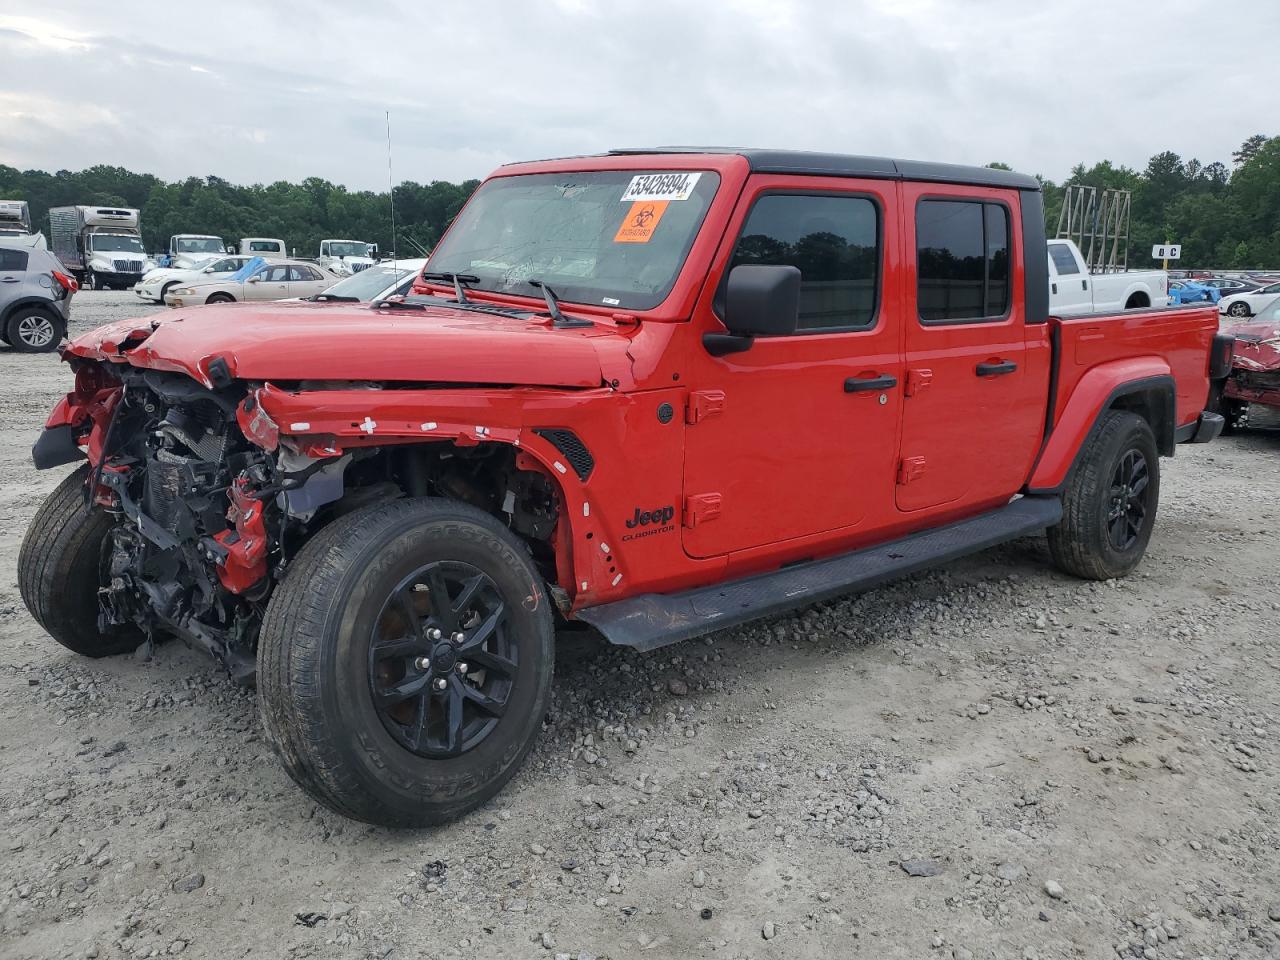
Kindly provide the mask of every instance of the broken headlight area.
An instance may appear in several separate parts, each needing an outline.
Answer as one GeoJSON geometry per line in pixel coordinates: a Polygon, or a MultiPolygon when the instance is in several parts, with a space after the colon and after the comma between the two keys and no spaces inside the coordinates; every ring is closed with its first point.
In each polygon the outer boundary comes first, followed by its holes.
{"type": "Polygon", "coordinates": [[[181,374],[124,368],[120,372],[122,387],[90,484],[95,502],[120,518],[106,543],[99,615],[101,625],[136,624],[147,633],[173,633],[209,651],[241,679],[252,676],[257,634],[271,586],[306,533],[302,528],[321,506],[343,496],[342,472],[345,460],[315,461],[280,450],[271,454],[248,442],[235,421],[242,389],[210,390],[181,374]]]}

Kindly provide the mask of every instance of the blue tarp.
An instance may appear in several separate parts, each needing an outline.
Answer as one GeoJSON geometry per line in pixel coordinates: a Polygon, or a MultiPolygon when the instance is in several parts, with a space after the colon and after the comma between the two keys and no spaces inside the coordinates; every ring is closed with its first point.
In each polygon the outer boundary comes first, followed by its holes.
{"type": "Polygon", "coordinates": [[[265,265],[267,261],[261,257],[255,257],[250,260],[228,279],[243,283],[261,267],[265,265]]]}
{"type": "Polygon", "coordinates": [[[1175,287],[1171,286],[1169,290],[1170,303],[1175,304],[1180,304],[1200,302],[1211,302],[1216,304],[1221,299],[1221,293],[1218,288],[1213,287],[1187,280],[1181,282],[1181,286],[1175,287]]]}

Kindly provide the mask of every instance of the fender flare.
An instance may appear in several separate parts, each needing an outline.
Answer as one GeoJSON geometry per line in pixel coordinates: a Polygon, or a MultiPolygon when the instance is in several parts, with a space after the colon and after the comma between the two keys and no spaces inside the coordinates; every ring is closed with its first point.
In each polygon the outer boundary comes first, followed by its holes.
{"type": "Polygon", "coordinates": [[[1162,357],[1148,356],[1109,362],[1091,368],[1078,381],[1048,437],[1032,470],[1026,488],[1027,494],[1060,494],[1088,438],[1097,427],[1103,415],[1127,398],[1141,398],[1153,408],[1152,425],[1160,455],[1171,456],[1175,445],[1176,413],[1176,385],[1169,365],[1162,357]]]}

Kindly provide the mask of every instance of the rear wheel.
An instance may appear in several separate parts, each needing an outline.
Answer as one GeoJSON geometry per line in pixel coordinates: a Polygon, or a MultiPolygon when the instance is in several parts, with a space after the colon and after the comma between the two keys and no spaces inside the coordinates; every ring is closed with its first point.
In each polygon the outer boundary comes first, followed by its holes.
{"type": "Polygon", "coordinates": [[[490,798],[511,778],[530,748],[549,700],[553,661],[552,616],[545,590],[523,544],[493,518],[465,504],[420,498],[370,507],[336,520],[305,545],[272,596],[258,642],[258,684],[260,708],[268,737],[292,778],[313,797],[343,815],[388,826],[426,826],[456,817],[490,798]]]}
{"type": "Polygon", "coordinates": [[[106,584],[108,536],[115,520],[98,506],[87,508],[83,498],[90,467],[85,464],[65,478],[50,495],[28,526],[18,556],[18,584],[23,601],[36,621],[60,644],[79,654],[95,658],[132,651],[144,640],[137,629],[114,627],[105,632],[98,630],[98,588],[106,584]]]}
{"type": "Polygon", "coordinates": [[[26,353],[47,352],[56,349],[61,338],[61,321],[46,310],[38,306],[20,307],[13,313],[5,324],[5,339],[16,351],[26,353]]]}
{"type": "Polygon", "coordinates": [[[1063,520],[1048,532],[1048,544],[1057,567],[1076,576],[1098,580],[1120,577],[1132,571],[1142,559],[1151,535],[1157,511],[1159,490],[1159,461],[1154,435],[1145,419],[1128,411],[1109,411],[1090,436],[1068,481],[1063,500],[1063,520]]]}

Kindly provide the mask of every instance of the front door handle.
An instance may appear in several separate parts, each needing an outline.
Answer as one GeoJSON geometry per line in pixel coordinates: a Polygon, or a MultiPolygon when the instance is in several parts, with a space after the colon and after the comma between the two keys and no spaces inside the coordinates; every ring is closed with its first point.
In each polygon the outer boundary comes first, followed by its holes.
{"type": "Polygon", "coordinates": [[[845,379],[844,388],[845,393],[870,392],[878,392],[890,389],[897,385],[897,378],[891,375],[879,375],[871,377],[852,377],[845,379]]]}
{"type": "Polygon", "coordinates": [[[1000,361],[998,362],[985,362],[977,364],[976,369],[976,375],[980,377],[1004,375],[1016,371],[1017,367],[1016,362],[1010,361],[1000,361]]]}

